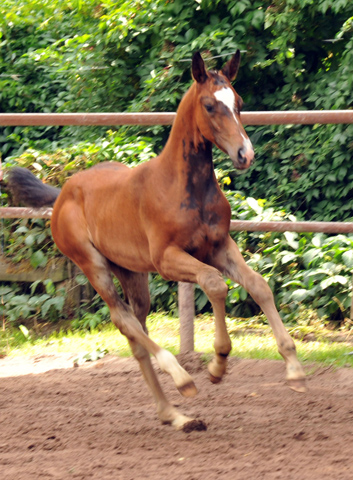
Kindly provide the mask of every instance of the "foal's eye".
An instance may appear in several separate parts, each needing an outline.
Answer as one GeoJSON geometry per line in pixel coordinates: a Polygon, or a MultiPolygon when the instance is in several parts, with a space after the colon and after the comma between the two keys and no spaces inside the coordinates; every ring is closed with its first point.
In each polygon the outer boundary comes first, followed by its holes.
{"type": "Polygon", "coordinates": [[[211,114],[215,112],[216,106],[216,101],[213,97],[209,96],[205,96],[201,98],[201,102],[207,113],[211,114]]]}

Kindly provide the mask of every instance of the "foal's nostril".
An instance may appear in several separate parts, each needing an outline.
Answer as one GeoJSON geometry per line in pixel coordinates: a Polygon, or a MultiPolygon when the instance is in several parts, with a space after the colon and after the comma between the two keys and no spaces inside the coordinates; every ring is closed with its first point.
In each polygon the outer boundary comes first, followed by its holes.
{"type": "Polygon", "coordinates": [[[245,164],[247,160],[246,156],[245,155],[245,150],[242,148],[241,147],[238,151],[238,160],[240,164],[245,164]]]}

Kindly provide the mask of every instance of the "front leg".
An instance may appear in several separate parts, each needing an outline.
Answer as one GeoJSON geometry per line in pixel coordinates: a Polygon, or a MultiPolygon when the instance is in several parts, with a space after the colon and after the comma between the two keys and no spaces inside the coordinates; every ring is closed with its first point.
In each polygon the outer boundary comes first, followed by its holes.
{"type": "Polygon", "coordinates": [[[220,272],[212,266],[206,265],[179,248],[172,246],[164,250],[162,255],[155,257],[155,263],[159,272],[164,278],[175,281],[198,283],[209,299],[213,308],[215,319],[215,340],[214,345],[216,355],[208,367],[212,383],[217,383],[221,380],[226,370],[227,362],[227,358],[231,350],[231,341],[226,327],[225,318],[225,300],[228,292],[228,288],[220,272]]]}
{"type": "Polygon", "coordinates": [[[218,270],[210,267],[199,272],[197,282],[204,291],[212,304],[215,322],[215,337],[214,342],[215,356],[208,365],[209,376],[212,383],[219,383],[226,371],[227,365],[227,358],[232,348],[231,342],[225,321],[225,302],[228,291],[228,288],[223,279],[221,274],[218,270]]]}
{"type": "Polygon", "coordinates": [[[275,305],[273,295],[267,283],[262,276],[255,272],[247,265],[236,244],[229,236],[225,247],[217,253],[213,260],[213,265],[221,271],[224,275],[245,288],[260,307],[266,316],[274,333],[278,347],[278,350],[284,359],[286,364],[286,377],[289,387],[296,391],[303,392],[306,390],[305,385],[305,374],[298,360],[296,353],[296,348],[293,340],[288,333],[283,324],[275,305]]]}

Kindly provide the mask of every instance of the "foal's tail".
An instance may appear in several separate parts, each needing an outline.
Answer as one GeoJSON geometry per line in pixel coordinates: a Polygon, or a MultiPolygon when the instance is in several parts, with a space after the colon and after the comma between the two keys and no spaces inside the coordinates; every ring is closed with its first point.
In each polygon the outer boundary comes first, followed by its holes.
{"type": "Polygon", "coordinates": [[[15,204],[22,204],[26,206],[36,208],[53,206],[54,202],[61,192],[61,189],[50,186],[43,183],[33,174],[27,169],[18,167],[14,167],[8,171],[6,182],[6,187],[9,191],[15,204]]]}

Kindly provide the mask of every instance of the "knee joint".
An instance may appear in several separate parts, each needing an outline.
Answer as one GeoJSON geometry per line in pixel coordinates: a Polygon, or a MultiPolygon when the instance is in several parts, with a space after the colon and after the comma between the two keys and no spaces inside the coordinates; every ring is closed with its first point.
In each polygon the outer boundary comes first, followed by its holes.
{"type": "Polygon", "coordinates": [[[225,299],[227,295],[228,288],[222,277],[221,273],[215,269],[210,270],[201,271],[197,278],[198,282],[201,287],[205,292],[210,299],[216,298],[225,299]]]}
{"type": "Polygon", "coordinates": [[[279,342],[278,346],[278,350],[281,355],[285,358],[291,355],[296,354],[296,347],[294,342],[290,336],[286,341],[283,341],[279,342]]]}

